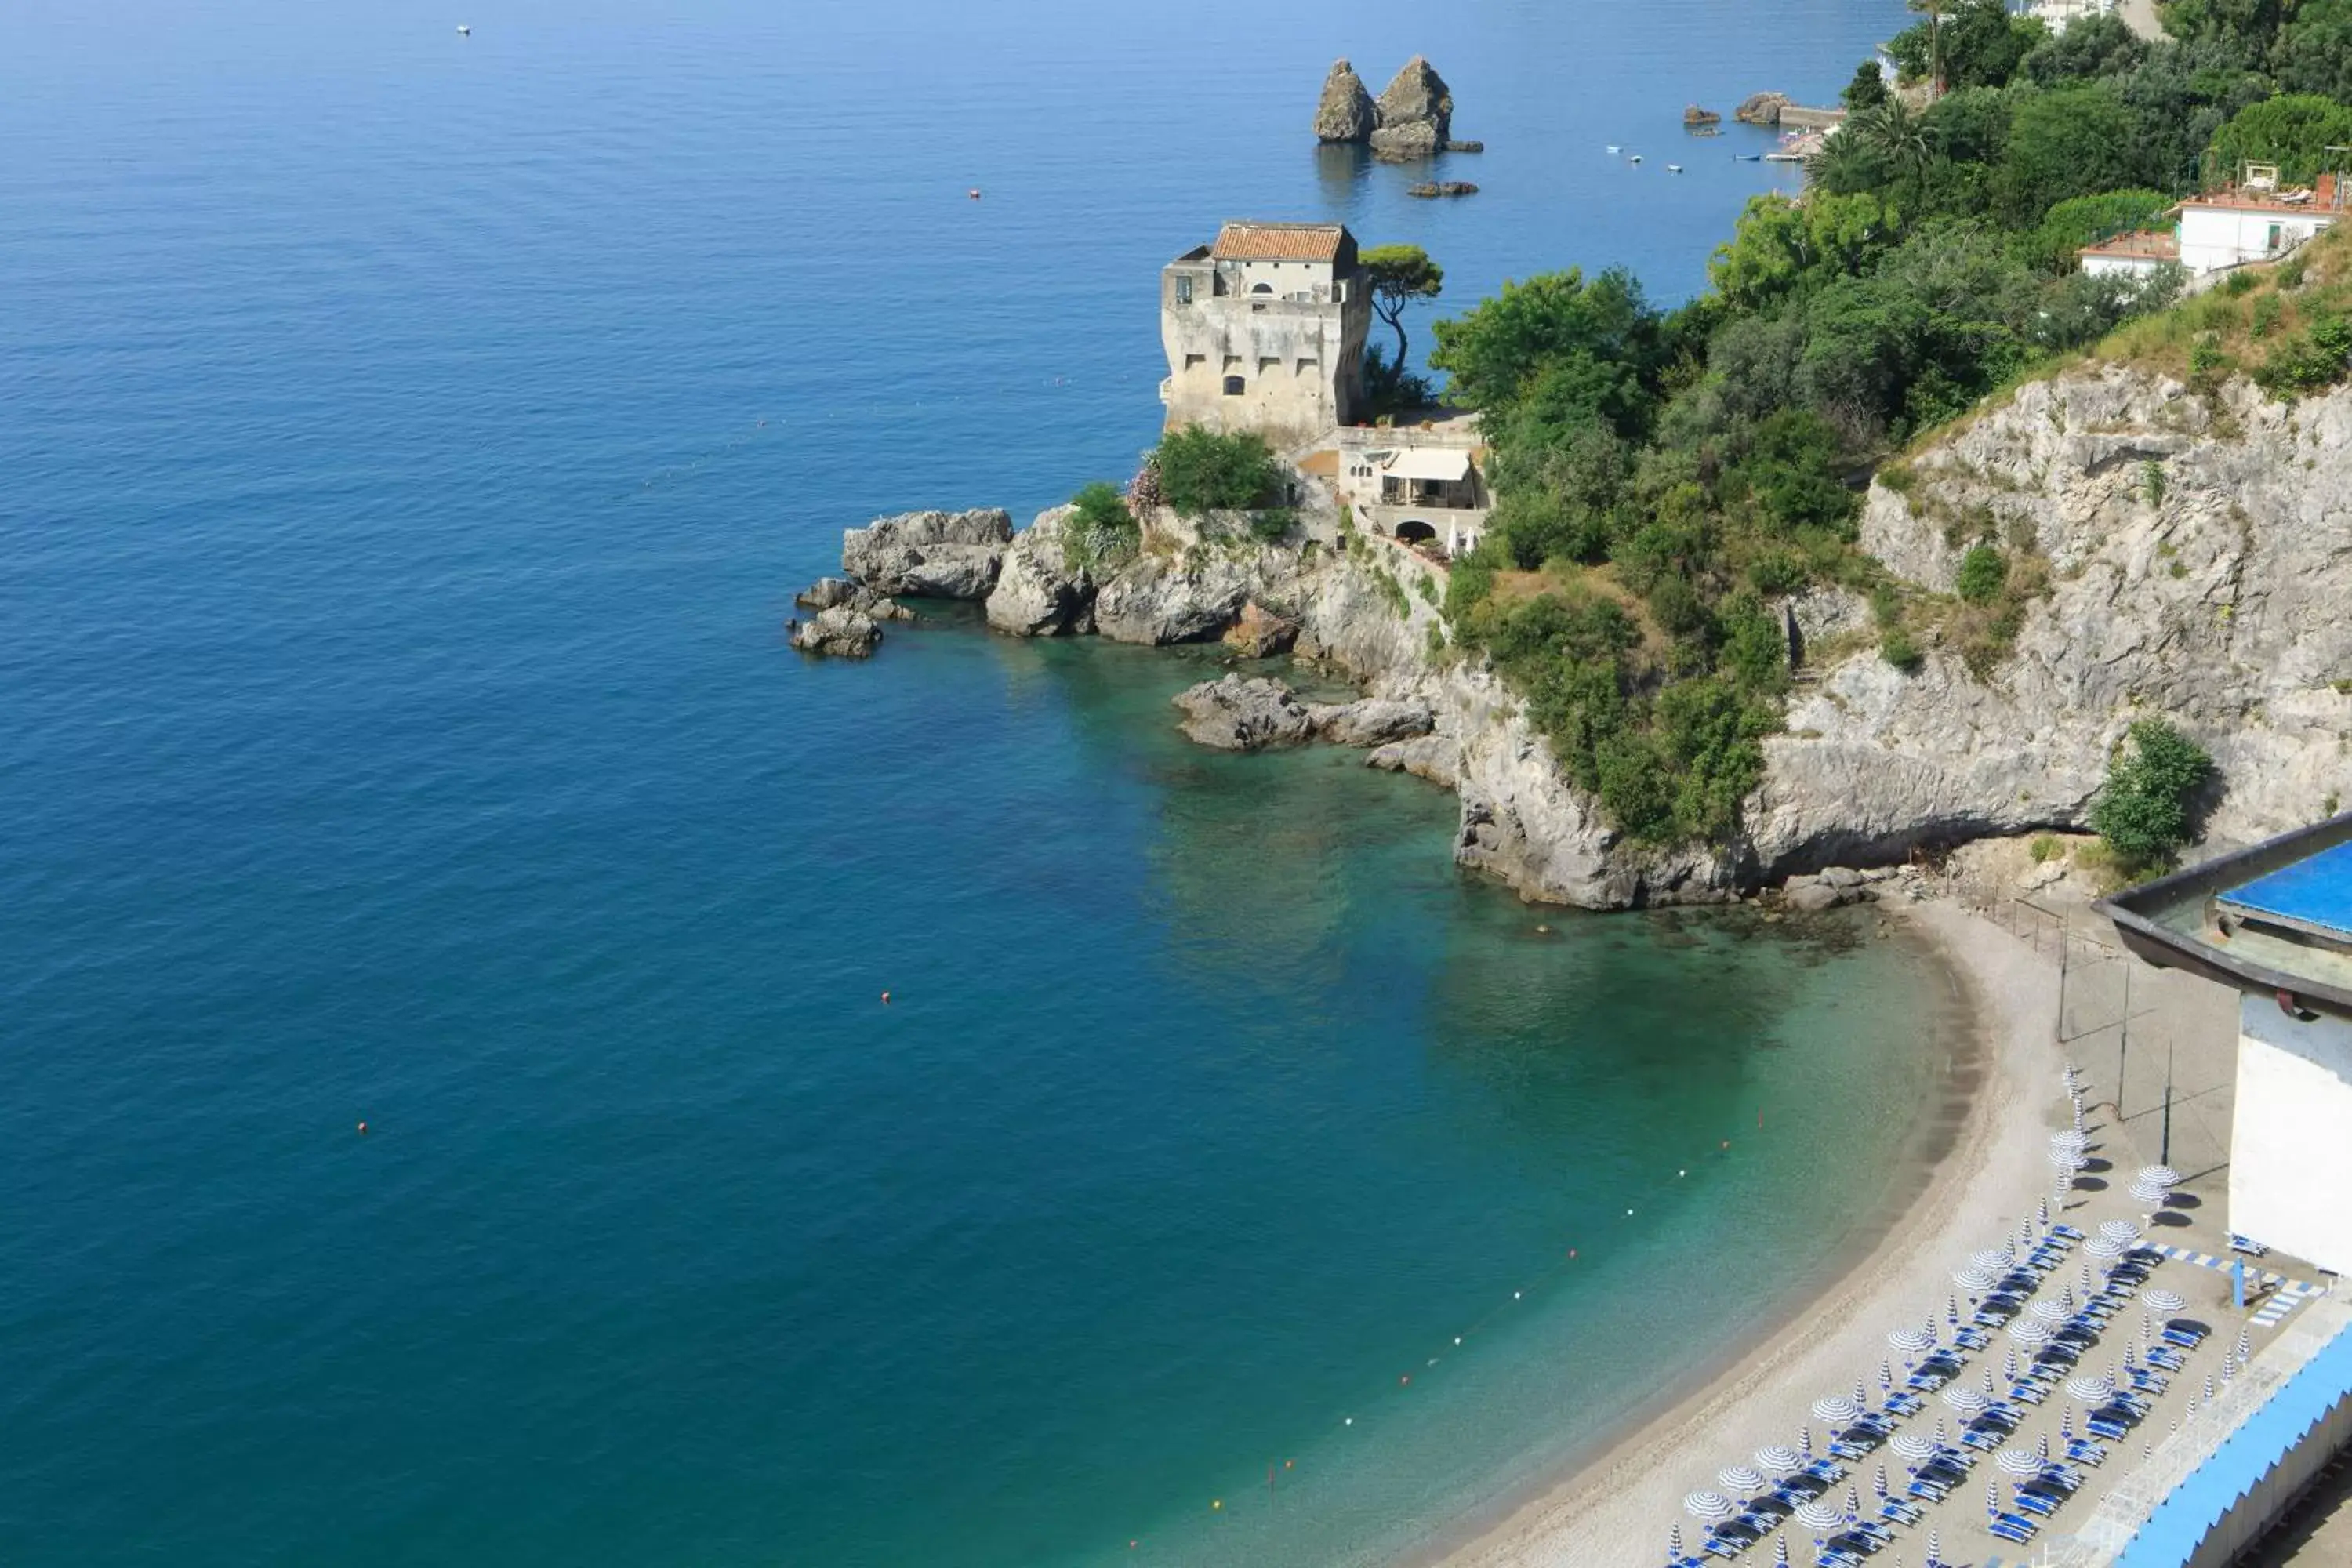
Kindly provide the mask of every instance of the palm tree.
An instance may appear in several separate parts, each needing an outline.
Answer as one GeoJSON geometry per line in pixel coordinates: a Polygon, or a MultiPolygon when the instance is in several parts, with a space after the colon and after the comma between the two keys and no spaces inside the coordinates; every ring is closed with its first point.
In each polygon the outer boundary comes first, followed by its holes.
{"type": "Polygon", "coordinates": [[[1863,144],[1886,160],[1895,171],[1916,183],[1923,178],[1938,150],[1937,132],[1923,113],[1916,112],[1897,98],[1891,98],[1872,110],[1853,118],[1840,134],[1857,136],[1863,144]]]}
{"type": "Polygon", "coordinates": [[[1929,51],[1929,100],[1932,103],[1942,95],[1943,63],[1940,49],[1940,0],[1906,0],[1906,9],[1916,14],[1924,13],[1927,18],[1930,30],[1929,51]]]}

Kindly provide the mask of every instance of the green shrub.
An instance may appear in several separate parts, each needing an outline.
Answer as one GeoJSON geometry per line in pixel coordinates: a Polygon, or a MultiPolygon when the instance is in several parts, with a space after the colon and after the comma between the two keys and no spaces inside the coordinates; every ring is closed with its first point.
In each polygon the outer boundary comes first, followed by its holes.
{"type": "Polygon", "coordinates": [[[2274,276],[2279,289],[2289,292],[2300,289],[2305,281],[2310,260],[2308,255],[2299,252],[2290,257],[2277,267],[2274,276]]]}
{"type": "Polygon", "coordinates": [[[2252,272],[2242,269],[2231,273],[2224,280],[2221,286],[2222,292],[2233,298],[2241,297],[2252,291],[2257,280],[2252,272]]]}
{"type": "Polygon", "coordinates": [[[1956,578],[1956,592],[1964,602],[1977,605],[1989,604],[2000,594],[2008,583],[2009,568],[2007,559],[1998,548],[1990,544],[1980,543],[1969,549],[1960,563],[1956,578]]]}
{"type": "Polygon", "coordinates": [[[2165,469],[2160,460],[2149,459],[2143,463],[2141,472],[2143,495],[2151,507],[2161,506],[2168,492],[2168,480],[2165,469]]]}
{"type": "Polygon", "coordinates": [[[1284,473],[1265,437],[1253,432],[1222,434],[1196,426],[1166,432],[1156,453],[1160,491],[1167,504],[1180,514],[1197,516],[1212,511],[1261,508],[1278,500],[1284,488],[1284,473]]]}
{"type": "Polygon", "coordinates": [[[2112,767],[2092,807],[2091,821],[2121,864],[2135,871],[2166,866],[2190,837],[2190,799],[2214,769],[2210,755],[2167,721],[2150,720],[2132,724],[2126,747],[2112,767]]]}
{"type": "Polygon", "coordinates": [[[1116,566],[1132,559],[1140,545],[1140,529],[1118,489],[1106,481],[1087,485],[1074,499],[1075,512],[1064,527],[1063,552],[1065,566],[1071,571],[1116,566]]]}
{"type": "Polygon", "coordinates": [[[2284,300],[2277,293],[2266,294],[2256,301],[2252,309],[2249,329],[2251,336],[2256,339],[2266,338],[2276,325],[2284,308],[2284,300]]]}
{"type": "Polygon", "coordinates": [[[1250,534],[1261,542],[1273,543],[1282,541],[1296,528],[1297,519],[1295,508],[1278,507],[1260,510],[1251,513],[1248,525],[1250,534]]]}
{"type": "Polygon", "coordinates": [[[2036,837],[2031,841],[2028,850],[2031,859],[2036,864],[2042,864],[2063,854],[2063,847],[2054,836],[2044,834],[2036,837]]]}
{"type": "Polygon", "coordinates": [[[1908,630],[1898,624],[1883,631],[1880,647],[1882,657],[1888,665],[1906,674],[1916,673],[1924,664],[1924,654],[1908,630]]]}

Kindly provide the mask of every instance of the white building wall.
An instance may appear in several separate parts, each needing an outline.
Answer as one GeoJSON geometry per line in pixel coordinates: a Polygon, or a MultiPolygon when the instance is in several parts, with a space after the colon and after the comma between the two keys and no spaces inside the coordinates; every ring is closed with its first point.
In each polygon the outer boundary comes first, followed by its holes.
{"type": "Polygon", "coordinates": [[[2085,255],[2081,259],[2081,269],[2084,274],[2092,276],[2120,275],[2144,277],[2153,274],[2161,263],[2156,258],[2105,255],[2085,255]]]}
{"type": "Polygon", "coordinates": [[[2322,212],[2263,211],[2190,206],[2183,209],[2179,226],[2181,263],[2194,274],[2231,267],[2280,254],[2327,226],[2335,215],[2322,212]]]}
{"type": "Polygon", "coordinates": [[[2336,1273],[2352,1273],[2352,1023],[2323,1015],[2307,1022],[2289,1017],[2271,997],[2249,994],[2242,998],[2238,1073],[2229,1182],[2229,1228],[2336,1273]]]}

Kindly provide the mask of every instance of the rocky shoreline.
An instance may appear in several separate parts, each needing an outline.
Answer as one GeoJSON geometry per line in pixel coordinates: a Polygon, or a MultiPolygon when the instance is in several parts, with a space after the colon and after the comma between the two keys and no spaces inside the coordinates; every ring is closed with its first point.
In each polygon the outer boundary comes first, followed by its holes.
{"type": "Polygon", "coordinates": [[[2162,712],[2208,746],[2221,770],[2205,822],[2214,843],[2246,844],[2336,810],[2352,778],[2352,389],[2287,407],[2237,382],[2207,397],[2147,372],[2096,366],[2025,386],[1874,481],[1863,516],[1863,544],[1926,602],[1945,602],[1969,541],[1990,534],[2049,568],[2000,666],[1979,673],[1933,629],[1913,670],[1882,658],[1866,600],[1822,589],[1781,603],[1800,680],[1736,842],[1663,847],[1629,841],[1564,777],[1522,703],[1480,658],[1452,646],[1441,615],[1444,569],[1391,541],[1353,533],[1342,514],[1309,505],[1286,540],[1261,542],[1241,519],[1143,512],[1140,551],[1114,568],[1073,563],[1059,508],[1016,531],[1003,510],[906,513],[845,534],[843,572],[803,596],[818,616],[795,627],[795,646],[855,656],[871,651],[899,595],[976,601],[1001,635],[1098,637],[1148,646],[1224,640],[1238,658],[1289,657],[1360,686],[1359,702],[1307,704],[1278,679],[1232,677],[1194,687],[1176,699],[1188,735],[1226,750],[1324,742],[1364,748],[1368,765],[1414,774],[1459,796],[1454,860],[1503,881],[1528,900],[1597,909],[1737,900],[1775,885],[1801,909],[1883,895],[1884,871],[1979,840],[2083,830],[2113,748],[2133,719],[2162,712]]]}

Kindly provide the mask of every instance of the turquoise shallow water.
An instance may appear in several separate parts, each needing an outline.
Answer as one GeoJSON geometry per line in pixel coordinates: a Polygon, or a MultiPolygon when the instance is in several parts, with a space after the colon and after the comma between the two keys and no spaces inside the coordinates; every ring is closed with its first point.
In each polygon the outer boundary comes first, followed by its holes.
{"type": "Polygon", "coordinates": [[[0,1560],[26,1564],[1088,1563],[1373,1562],[1535,1477],[1828,1266],[1883,1186],[1930,1068],[1925,993],[1909,952],[1694,918],[1547,919],[1449,867],[1450,797],[1333,752],[1233,759],[1190,749],[1167,726],[1183,656],[996,641],[952,623],[896,637],[870,667],[803,665],[780,646],[789,590],[831,563],[840,527],[913,503],[1038,505],[1129,466],[1155,427],[1154,268],[1229,213],[1344,216],[1367,237],[1428,243],[1465,298],[1541,266],[1627,260],[1675,295],[1764,171],[1701,142],[1683,180],[1632,175],[1601,142],[1678,146],[1680,106],[1772,85],[1826,94],[1900,8],[1874,4],[1470,6],[1436,38],[1418,8],[971,6],[495,4],[458,18],[319,5],[36,5],[0,63],[0,1560]],[[1486,195],[1443,208],[1402,197],[1402,178],[1301,147],[1299,126],[1331,54],[1381,75],[1419,46],[1453,79],[1486,195]]]}

